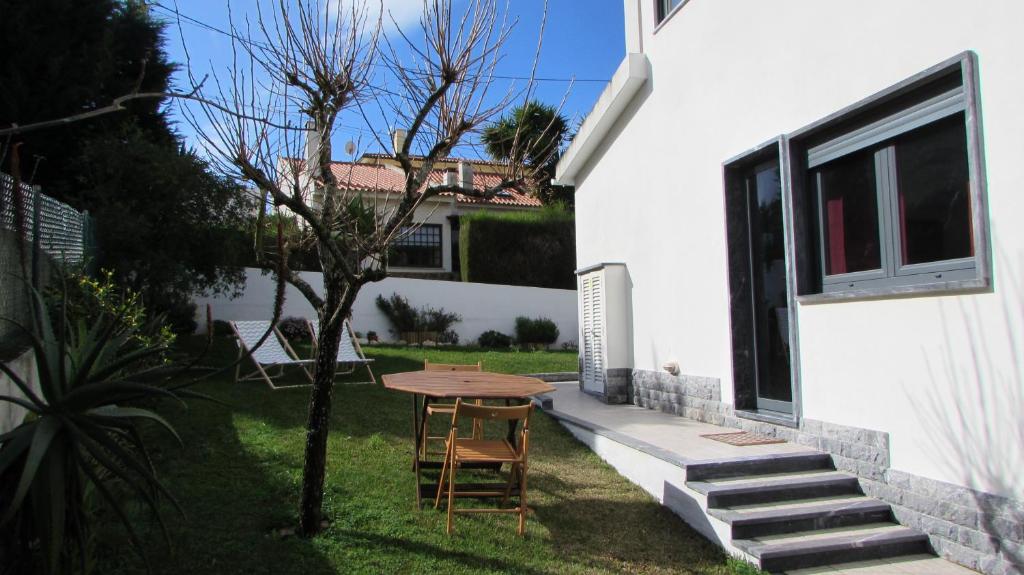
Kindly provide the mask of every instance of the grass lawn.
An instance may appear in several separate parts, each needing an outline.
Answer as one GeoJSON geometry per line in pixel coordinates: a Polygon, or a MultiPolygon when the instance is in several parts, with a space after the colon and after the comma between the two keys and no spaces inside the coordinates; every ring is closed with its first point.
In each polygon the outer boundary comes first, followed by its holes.
{"type": "MultiPolygon", "coordinates": [[[[751,567],[729,558],[637,487],[628,482],[548,417],[539,412],[531,426],[530,513],[526,538],[515,537],[515,516],[484,514],[457,516],[455,535],[445,535],[445,513],[429,507],[417,512],[414,503],[414,477],[411,471],[411,397],[366,384],[335,387],[324,506],[332,525],[320,536],[312,539],[273,536],[274,529],[294,524],[302,469],[307,388],[273,391],[260,382],[232,383],[227,375],[196,387],[230,405],[191,401],[188,411],[167,404],[161,408],[182,436],[184,448],[152,430],[153,457],[164,481],[188,512],[185,520],[169,509],[165,513],[174,549],[168,554],[156,527],[138,512],[140,526],[155,573],[221,574],[418,573],[756,573],[751,567]]],[[[467,363],[482,359],[486,370],[515,373],[574,370],[575,352],[509,352],[369,347],[376,374],[420,369],[424,357],[438,362],[467,363]]],[[[107,515],[97,535],[98,573],[137,573],[145,570],[112,515],[107,515]]],[[[210,363],[225,362],[234,352],[230,339],[218,338],[210,363]]]]}

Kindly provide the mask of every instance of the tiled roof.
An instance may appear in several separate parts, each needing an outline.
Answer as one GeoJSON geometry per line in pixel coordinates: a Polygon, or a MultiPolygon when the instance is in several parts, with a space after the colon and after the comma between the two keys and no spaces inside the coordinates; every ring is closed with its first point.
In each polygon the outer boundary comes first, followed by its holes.
{"type": "MultiPolygon", "coordinates": [[[[465,162],[473,164],[492,166],[504,166],[505,164],[501,162],[497,162],[480,159],[474,159],[451,157],[439,159],[436,162],[452,163],[465,162]]],[[[395,157],[389,154],[368,152],[362,154],[361,158],[386,159],[390,160],[395,157]]],[[[410,155],[410,159],[415,160],[419,160],[424,156],[410,155]]]]}
{"type": "MultiPolygon", "coordinates": [[[[404,190],[404,174],[399,170],[389,165],[342,162],[333,162],[331,169],[341,189],[393,192],[400,193],[404,190]]],[[[449,197],[455,194],[457,203],[480,205],[495,205],[521,207],[541,207],[541,202],[536,198],[520,190],[508,189],[489,199],[475,198],[443,191],[440,196],[449,197]]],[[[499,174],[473,172],[473,188],[479,190],[493,188],[503,180],[499,174]]],[[[444,180],[445,170],[433,170],[427,180],[432,184],[441,184],[444,180]]]]}

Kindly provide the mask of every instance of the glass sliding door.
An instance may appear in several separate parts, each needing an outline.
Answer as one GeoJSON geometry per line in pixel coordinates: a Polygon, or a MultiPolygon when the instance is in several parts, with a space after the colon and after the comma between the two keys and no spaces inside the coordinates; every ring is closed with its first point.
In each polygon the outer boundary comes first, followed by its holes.
{"type": "Polygon", "coordinates": [[[783,221],[783,205],[779,165],[776,160],[753,167],[747,174],[744,180],[747,235],[749,246],[749,265],[750,329],[756,388],[757,409],[792,414],[792,390],[789,327],[789,301],[785,260],[785,241],[783,221]]]}

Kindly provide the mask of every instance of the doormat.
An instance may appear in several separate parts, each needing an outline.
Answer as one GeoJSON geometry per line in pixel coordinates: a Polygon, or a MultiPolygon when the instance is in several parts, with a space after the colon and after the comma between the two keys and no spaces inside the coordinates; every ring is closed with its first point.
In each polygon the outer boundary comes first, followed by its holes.
{"type": "Polygon", "coordinates": [[[742,431],[738,432],[721,433],[701,435],[703,437],[735,446],[746,446],[781,443],[785,443],[784,439],[772,438],[755,434],[748,432],[742,431]]]}

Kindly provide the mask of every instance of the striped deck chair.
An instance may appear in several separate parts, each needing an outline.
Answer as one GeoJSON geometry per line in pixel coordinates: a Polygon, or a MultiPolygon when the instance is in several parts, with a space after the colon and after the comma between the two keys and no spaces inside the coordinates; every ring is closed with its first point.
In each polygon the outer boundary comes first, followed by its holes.
{"type": "MultiPolygon", "coordinates": [[[[337,368],[335,375],[346,375],[354,373],[360,367],[365,367],[370,379],[366,381],[354,382],[343,382],[347,384],[377,384],[369,364],[375,360],[366,358],[354,334],[349,320],[344,320],[343,331],[337,355],[337,368]]],[[[319,339],[319,323],[315,321],[307,321],[312,336],[313,348],[315,354],[319,339]]]]}
{"type": "Polygon", "coordinates": [[[273,390],[296,387],[304,387],[310,384],[287,385],[279,386],[274,384],[273,380],[284,375],[284,367],[299,366],[312,384],[312,376],[306,366],[313,363],[312,359],[306,360],[300,359],[274,326],[274,333],[253,351],[255,346],[270,327],[270,321],[231,321],[230,324],[235,334],[239,348],[239,359],[245,353],[252,352],[250,356],[257,370],[240,377],[241,362],[235,368],[235,382],[263,379],[273,390]],[[279,368],[275,375],[270,375],[267,371],[275,367],[279,368]]]}

